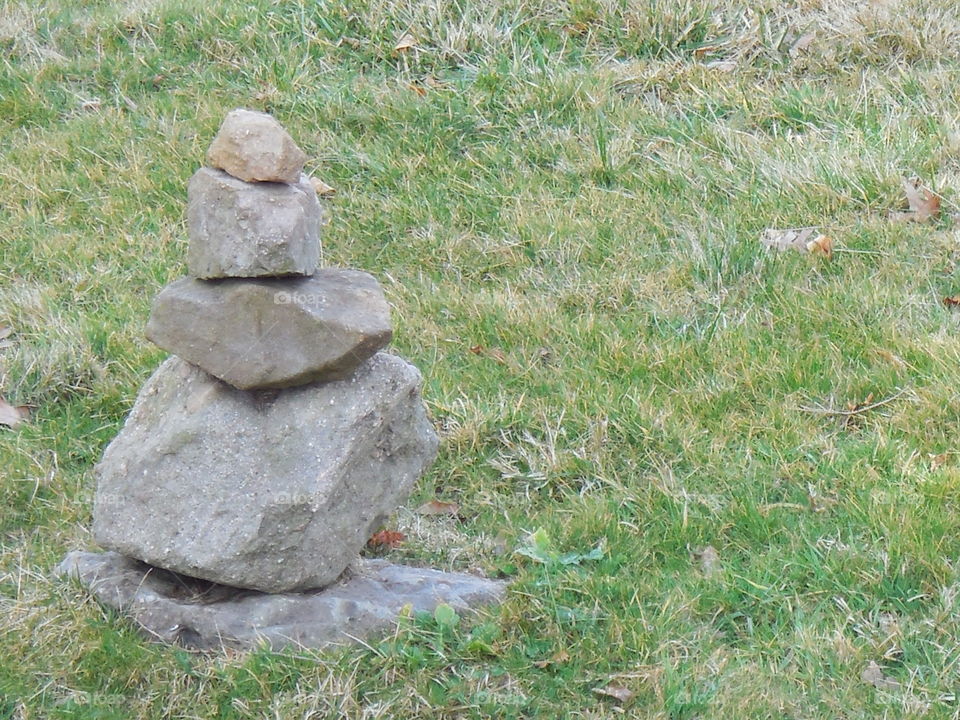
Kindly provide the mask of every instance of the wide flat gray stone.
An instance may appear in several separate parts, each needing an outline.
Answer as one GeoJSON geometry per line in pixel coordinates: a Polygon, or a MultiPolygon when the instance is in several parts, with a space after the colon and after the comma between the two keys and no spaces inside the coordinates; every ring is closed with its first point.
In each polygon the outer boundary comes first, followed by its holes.
{"type": "Polygon", "coordinates": [[[290,647],[316,648],[368,639],[393,627],[401,610],[409,604],[415,612],[431,612],[442,602],[462,611],[500,601],[505,593],[506,584],[470,575],[402,566],[379,560],[357,559],[343,577],[325,590],[305,593],[269,594],[226,587],[164,571],[111,552],[101,553],[70,551],[57,570],[59,574],[76,578],[101,602],[130,616],[153,639],[197,649],[213,649],[223,647],[254,648],[264,644],[275,650],[290,647]]]}
{"type": "Polygon", "coordinates": [[[313,274],[317,266],[320,253],[319,231],[321,210],[313,185],[305,175],[299,177],[295,184],[243,182],[216,168],[200,168],[188,183],[187,221],[189,240],[187,263],[190,275],[197,278],[254,277],[272,277],[313,274]]]}
{"type": "Polygon", "coordinates": [[[205,281],[186,277],[167,286],[155,299],[145,335],[156,344],[240,389],[284,388],[314,382],[348,377],[357,366],[389,343],[392,336],[389,306],[376,280],[366,272],[326,268],[307,278],[205,281]]]}
{"type": "Polygon", "coordinates": [[[253,392],[238,390],[175,356],[165,361],[143,387],[120,433],[111,441],[95,471],[98,481],[93,510],[93,536],[101,546],[159,567],[230,586],[274,592],[319,588],[335,581],[391,513],[407,498],[414,484],[435,457],[438,441],[420,398],[421,375],[416,368],[395,356],[379,352],[346,379],[275,391],[253,392]]]}
{"type": "Polygon", "coordinates": [[[295,183],[299,180],[306,156],[278,121],[268,114],[242,109],[237,109],[228,113],[208,151],[208,162],[214,167],[219,168],[242,180],[250,182],[262,181],[295,183]]]}

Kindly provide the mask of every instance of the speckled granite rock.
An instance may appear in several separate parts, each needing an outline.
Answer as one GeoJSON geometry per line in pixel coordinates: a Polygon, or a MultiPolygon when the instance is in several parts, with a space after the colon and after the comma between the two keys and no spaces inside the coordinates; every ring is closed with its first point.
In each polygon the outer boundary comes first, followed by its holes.
{"type": "Polygon", "coordinates": [[[311,275],[316,269],[320,253],[319,229],[321,220],[321,209],[313,185],[306,176],[301,176],[295,184],[265,183],[246,183],[218,170],[204,167],[198,170],[188,184],[187,224],[189,239],[187,260],[189,274],[194,277],[209,279],[229,277],[276,277],[290,275],[311,275]]]}
{"type": "Polygon", "coordinates": [[[353,270],[326,268],[307,278],[205,281],[185,277],[169,285],[155,298],[146,334],[154,343],[240,389],[284,388],[318,381],[347,378],[355,368],[391,341],[390,308],[376,280],[367,273],[353,270]]]}
{"type": "Polygon", "coordinates": [[[178,358],[169,358],[145,384],[122,430],[108,447],[96,469],[98,480],[93,517],[94,537],[103,547],[166,569],[227,585],[273,592],[320,588],[336,580],[373,533],[405,498],[436,453],[438,441],[419,396],[421,377],[416,368],[395,356],[379,353],[359,367],[349,379],[265,392],[239,391],[178,358]]]}
{"type": "Polygon", "coordinates": [[[244,181],[253,182],[261,181],[293,183],[299,180],[306,156],[276,119],[265,113],[242,109],[236,109],[227,114],[207,153],[207,161],[214,167],[219,168],[244,181]]]}

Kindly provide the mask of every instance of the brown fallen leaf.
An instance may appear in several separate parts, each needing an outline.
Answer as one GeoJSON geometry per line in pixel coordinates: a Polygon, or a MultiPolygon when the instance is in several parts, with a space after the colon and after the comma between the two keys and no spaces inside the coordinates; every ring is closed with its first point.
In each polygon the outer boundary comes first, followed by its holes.
{"type": "Polygon", "coordinates": [[[395,45],[394,50],[400,52],[409,50],[418,46],[418,42],[417,40],[411,33],[405,33],[395,45]]]}
{"type": "Polygon", "coordinates": [[[871,685],[880,690],[894,690],[900,687],[899,682],[885,675],[879,665],[875,661],[870,661],[869,665],[863,671],[860,676],[863,683],[871,685]]]}
{"type": "Polygon", "coordinates": [[[874,400],[874,393],[870,392],[862,402],[847,402],[847,410],[851,413],[859,412],[861,410],[871,405],[874,400]]]}
{"type": "Polygon", "coordinates": [[[808,251],[814,254],[823,254],[827,259],[832,259],[833,253],[833,241],[831,237],[826,235],[821,234],[808,243],[807,248],[808,251]]]}
{"type": "Polygon", "coordinates": [[[496,347],[488,349],[481,345],[476,345],[468,348],[470,353],[477,355],[485,355],[489,357],[499,364],[504,365],[506,364],[506,357],[502,349],[496,347]]]}
{"type": "Polygon", "coordinates": [[[563,664],[570,660],[571,655],[565,650],[561,649],[549,658],[537,661],[532,664],[536,667],[542,669],[552,665],[558,665],[563,664]]]}
{"type": "Polygon", "coordinates": [[[902,221],[925,222],[939,216],[941,203],[940,196],[921,184],[919,179],[903,179],[903,186],[909,207],[909,212],[893,212],[890,216],[893,221],[902,221]]]}
{"type": "Polygon", "coordinates": [[[717,550],[712,546],[709,545],[701,550],[693,553],[694,559],[698,561],[702,572],[704,576],[709,577],[716,575],[721,569],[720,556],[717,550]]]}
{"type": "Polygon", "coordinates": [[[945,306],[950,307],[955,307],[960,306],[960,294],[951,296],[944,297],[942,301],[945,306]]]}
{"type": "Polygon", "coordinates": [[[934,455],[930,455],[931,461],[931,470],[936,470],[947,463],[950,458],[950,453],[947,452],[934,455]]]}
{"type": "Polygon", "coordinates": [[[26,406],[15,406],[11,405],[0,395],[0,424],[11,428],[15,428],[24,422],[29,419],[29,408],[26,406]]]}
{"type": "Polygon", "coordinates": [[[427,90],[423,86],[413,83],[408,83],[407,87],[418,95],[422,97],[427,95],[427,90]]]}
{"type": "Polygon", "coordinates": [[[760,241],[763,245],[780,251],[784,251],[792,249],[798,251],[824,255],[828,258],[832,258],[833,250],[833,241],[831,237],[818,232],[816,227],[806,227],[808,228],[780,229],[767,229],[761,234],[760,241]]]}
{"type": "Polygon", "coordinates": [[[883,349],[876,349],[876,353],[881,359],[899,369],[907,367],[906,362],[901,357],[890,351],[883,349]]]}
{"type": "Polygon", "coordinates": [[[627,688],[615,685],[607,685],[609,686],[594,688],[593,691],[595,694],[611,697],[618,701],[622,705],[627,705],[634,699],[635,693],[627,688]]]}
{"type": "Polygon", "coordinates": [[[366,544],[372,548],[397,548],[405,539],[405,535],[400,531],[380,530],[372,535],[366,544]]]}
{"type": "Polygon", "coordinates": [[[310,181],[313,188],[318,196],[326,197],[336,194],[336,189],[329,185],[319,178],[311,177],[310,181]]]}
{"type": "Polygon", "coordinates": [[[874,393],[870,392],[862,402],[847,402],[846,408],[843,412],[843,423],[844,427],[849,428],[859,427],[862,422],[861,413],[874,407],[874,393]]]}
{"type": "Polygon", "coordinates": [[[417,508],[416,512],[421,515],[458,515],[460,507],[457,503],[433,500],[423,504],[417,508]]]}

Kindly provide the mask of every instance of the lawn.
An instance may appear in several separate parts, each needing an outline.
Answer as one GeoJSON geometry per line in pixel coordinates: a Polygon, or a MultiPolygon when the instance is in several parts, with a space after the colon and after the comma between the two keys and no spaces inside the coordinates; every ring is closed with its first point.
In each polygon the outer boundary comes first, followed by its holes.
{"type": "Polygon", "coordinates": [[[30,420],[0,435],[0,718],[601,718],[950,718],[960,716],[960,308],[960,215],[960,3],[955,0],[567,0],[48,0],[0,0],[0,327],[0,396],[31,409],[30,420]],[[67,550],[94,547],[90,531],[94,465],[164,353],[142,337],[153,295],[186,272],[185,188],[227,110],[244,106],[275,114],[309,156],[307,170],[337,190],[325,200],[324,265],[364,268],[379,279],[393,307],[395,350],[423,370],[425,402],[442,440],[439,459],[388,527],[407,536],[387,559],[503,577],[512,583],[504,605],[450,622],[413,616],[370,645],[327,651],[193,653],[148,642],[128,622],[50,572],[67,550]],[[759,242],[764,230],[810,227],[833,240],[833,254],[776,250],[759,242]],[[903,221],[905,179],[917,178],[941,199],[941,213],[924,222],[903,221]],[[460,517],[418,515],[416,507],[433,499],[460,504],[460,517]]]}

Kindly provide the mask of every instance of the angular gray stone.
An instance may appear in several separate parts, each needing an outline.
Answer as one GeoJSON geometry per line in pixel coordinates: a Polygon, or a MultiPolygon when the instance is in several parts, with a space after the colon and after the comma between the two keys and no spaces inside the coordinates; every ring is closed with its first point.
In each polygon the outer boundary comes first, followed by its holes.
{"type": "Polygon", "coordinates": [[[265,644],[275,651],[289,646],[313,648],[359,642],[392,628],[404,606],[410,604],[415,612],[431,612],[442,602],[462,611],[501,601],[506,584],[470,575],[395,565],[382,560],[358,560],[336,584],[316,593],[267,594],[224,587],[157,569],[114,553],[70,552],[56,570],[60,575],[77,578],[100,602],[130,615],[149,638],[197,649],[214,649],[224,647],[255,648],[265,644]]]}
{"type": "Polygon", "coordinates": [[[188,183],[187,219],[189,242],[187,263],[190,276],[207,279],[231,277],[271,277],[312,274],[317,266],[320,253],[319,231],[321,210],[313,185],[304,174],[296,184],[265,183],[253,184],[244,182],[216,169],[200,168],[188,183]]]}
{"type": "Polygon", "coordinates": [[[145,335],[154,343],[240,389],[265,389],[289,387],[313,382],[347,377],[358,365],[388,344],[392,336],[388,305],[376,280],[366,272],[326,268],[309,278],[205,281],[185,278],[168,285],[155,299],[145,335]]]}
{"type": "Polygon", "coordinates": [[[173,571],[227,585],[274,592],[319,588],[333,582],[357,555],[369,537],[407,496],[413,485],[435,456],[438,439],[425,413],[419,390],[422,379],[417,369],[396,356],[379,353],[359,367],[349,379],[266,392],[248,392],[231,387],[177,357],[166,360],[143,387],[121,432],[109,445],[95,471],[98,479],[93,516],[94,538],[103,547],[173,571]]]}
{"type": "Polygon", "coordinates": [[[250,182],[266,181],[295,183],[299,179],[306,157],[283,127],[271,115],[249,110],[237,109],[228,113],[208,151],[207,157],[209,165],[223,170],[242,180],[250,182]]]}

